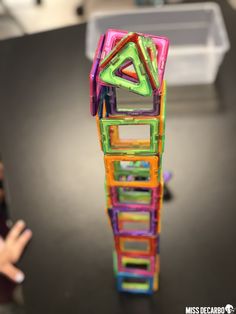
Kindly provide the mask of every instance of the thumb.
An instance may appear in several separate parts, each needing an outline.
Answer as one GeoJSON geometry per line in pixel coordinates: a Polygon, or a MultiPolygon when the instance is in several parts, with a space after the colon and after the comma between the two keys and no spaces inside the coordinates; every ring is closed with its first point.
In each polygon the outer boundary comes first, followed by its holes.
{"type": "Polygon", "coordinates": [[[24,281],[25,277],[25,276],[22,271],[21,271],[13,265],[9,263],[10,264],[6,264],[2,270],[2,273],[14,282],[18,283],[22,283],[24,281]]]}

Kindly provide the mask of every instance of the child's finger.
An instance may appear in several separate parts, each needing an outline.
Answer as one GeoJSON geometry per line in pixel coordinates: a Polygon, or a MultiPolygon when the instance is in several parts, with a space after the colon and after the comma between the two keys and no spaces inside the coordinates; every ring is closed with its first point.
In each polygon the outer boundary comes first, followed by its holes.
{"type": "Polygon", "coordinates": [[[12,228],[9,233],[6,240],[8,242],[15,241],[19,236],[24,229],[25,227],[25,222],[23,220],[19,220],[12,228]]]}
{"type": "Polygon", "coordinates": [[[32,231],[28,229],[24,231],[20,236],[17,241],[17,249],[19,256],[21,255],[25,247],[28,243],[32,236],[32,231]]]}
{"type": "Polygon", "coordinates": [[[24,281],[25,277],[22,271],[21,271],[17,268],[11,264],[8,264],[2,269],[2,273],[6,276],[13,281],[17,283],[22,283],[24,281]]]}

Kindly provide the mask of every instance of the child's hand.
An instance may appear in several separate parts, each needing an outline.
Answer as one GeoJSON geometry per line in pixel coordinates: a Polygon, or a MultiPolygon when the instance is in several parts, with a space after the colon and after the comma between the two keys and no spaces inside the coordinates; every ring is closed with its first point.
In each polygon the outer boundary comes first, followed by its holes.
{"type": "Polygon", "coordinates": [[[19,269],[14,266],[15,263],[17,263],[21,256],[25,247],[31,238],[33,233],[27,229],[23,232],[26,224],[22,221],[18,221],[12,228],[7,236],[5,240],[0,237],[0,272],[8,277],[13,281],[17,283],[23,282],[25,276],[19,269]]]}

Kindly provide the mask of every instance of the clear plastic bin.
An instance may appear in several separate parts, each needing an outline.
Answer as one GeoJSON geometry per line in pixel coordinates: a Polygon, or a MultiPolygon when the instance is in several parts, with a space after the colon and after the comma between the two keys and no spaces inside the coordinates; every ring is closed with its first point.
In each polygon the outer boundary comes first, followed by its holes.
{"type": "Polygon", "coordinates": [[[168,37],[170,40],[170,47],[166,71],[166,77],[169,85],[209,84],[215,81],[219,68],[223,60],[225,53],[229,50],[230,46],[228,37],[220,8],[216,3],[206,2],[208,3],[165,5],[154,8],[145,8],[114,12],[97,12],[90,16],[87,27],[86,44],[86,54],[89,59],[93,58],[99,36],[109,28],[123,29],[136,32],[140,32],[168,37]]]}

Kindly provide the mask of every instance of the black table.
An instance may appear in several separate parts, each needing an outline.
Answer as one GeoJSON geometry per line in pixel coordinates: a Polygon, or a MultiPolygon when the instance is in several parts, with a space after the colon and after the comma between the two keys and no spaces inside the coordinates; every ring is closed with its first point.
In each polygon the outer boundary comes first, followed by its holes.
{"type": "Polygon", "coordinates": [[[0,42],[0,149],[6,169],[8,200],[13,219],[24,218],[34,233],[33,240],[22,260],[21,265],[26,273],[24,288],[26,311],[31,314],[117,313],[185,313],[185,306],[223,306],[230,303],[236,306],[236,229],[235,225],[236,213],[235,165],[236,103],[235,70],[236,39],[235,35],[236,13],[225,3],[223,7],[232,47],[222,66],[216,87],[220,95],[220,105],[209,111],[198,113],[168,113],[165,159],[165,168],[174,170],[174,178],[170,184],[174,197],[173,201],[165,204],[163,215],[163,227],[161,239],[161,268],[160,291],[151,297],[123,295],[116,292],[112,268],[112,237],[104,212],[105,204],[103,186],[104,173],[102,153],[98,145],[95,121],[89,114],[89,104],[88,75],[91,65],[84,55],[85,25],[81,25],[11,40],[0,42]]]}

